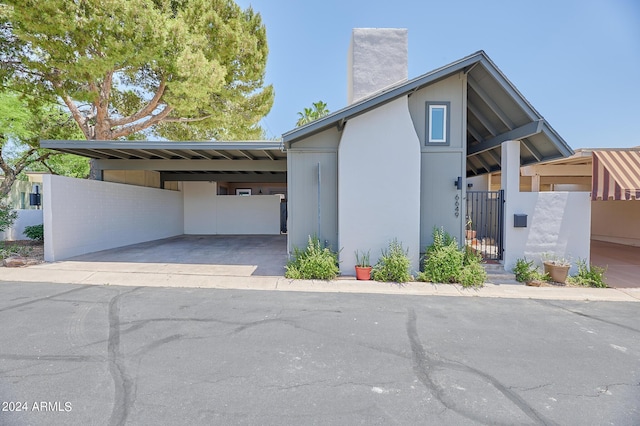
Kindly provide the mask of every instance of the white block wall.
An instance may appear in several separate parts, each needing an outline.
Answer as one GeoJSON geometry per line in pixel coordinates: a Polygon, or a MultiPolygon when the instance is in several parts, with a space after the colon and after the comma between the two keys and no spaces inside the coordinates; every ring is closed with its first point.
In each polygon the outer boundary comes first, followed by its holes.
{"type": "Polygon", "coordinates": [[[18,216],[12,227],[0,233],[0,241],[5,240],[13,241],[18,240],[24,240],[28,239],[24,234],[24,227],[43,224],[43,210],[27,210],[21,209],[17,210],[18,216]]]}
{"type": "Polygon", "coordinates": [[[183,182],[184,200],[184,234],[280,234],[280,197],[276,195],[254,195],[250,196],[216,195],[216,184],[208,182],[183,182]]]}
{"type": "Polygon", "coordinates": [[[518,258],[525,257],[529,260],[534,260],[541,266],[541,254],[547,253],[572,260],[571,274],[577,273],[576,260],[582,259],[590,260],[590,243],[591,209],[590,192],[519,192],[519,164],[520,146],[518,141],[509,141],[502,144],[502,186],[505,191],[505,247],[504,262],[505,270],[511,271],[518,258]],[[527,214],[528,223],[526,228],[513,228],[514,214],[527,214]]]}
{"type": "Polygon", "coordinates": [[[386,248],[392,239],[397,238],[409,252],[412,269],[417,270],[419,265],[420,237],[420,144],[409,113],[407,98],[403,97],[350,120],[343,133],[338,152],[338,221],[341,270],[344,274],[354,275],[355,256],[354,251],[370,250],[372,265],[378,260],[382,249],[386,248]]]}
{"type": "Polygon", "coordinates": [[[45,261],[56,261],[87,253],[183,234],[183,208],[182,193],[178,192],[101,181],[85,180],[49,175],[45,175],[43,197],[45,240],[45,261]]]}

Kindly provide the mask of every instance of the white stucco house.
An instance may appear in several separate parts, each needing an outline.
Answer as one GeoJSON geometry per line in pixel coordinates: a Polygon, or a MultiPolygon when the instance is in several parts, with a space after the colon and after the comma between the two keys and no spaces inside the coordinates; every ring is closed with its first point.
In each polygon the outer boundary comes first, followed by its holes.
{"type": "Polygon", "coordinates": [[[197,142],[43,141],[41,146],[94,158],[104,181],[82,181],[52,176],[45,177],[45,258],[56,260],[87,252],[182,234],[251,233],[281,233],[282,199],[287,201],[288,250],[305,245],[309,235],[317,235],[340,254],[342,273],[353,274],[354,250],[370,250],[373,263],[392,238],[408,247],[413,269],[418,270],[420,254],[430,244],[433,227],[440,227],[465,242],[465,230],[472,229],[477,235],[468,241],[509,269],[520,256],[534,257],[543,252],[589,259],[590,194],[586,192],[520,192],[520,167],[570,156],[574,152],[482,50],[413,79],[408,79],[407,31],[403,29],[354,29],[348,55],[347,106],[313,122],[283,134],[282,141],[230,142],[197,142]],[[501,190],[491,191],[488,175],[501,172],[501,190]],[[96,220],[107,225],[97,229],[96,220]]]}

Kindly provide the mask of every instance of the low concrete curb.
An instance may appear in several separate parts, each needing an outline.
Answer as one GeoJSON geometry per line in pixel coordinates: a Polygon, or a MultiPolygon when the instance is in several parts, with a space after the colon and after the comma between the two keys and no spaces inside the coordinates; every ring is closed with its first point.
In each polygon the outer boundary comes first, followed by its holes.
{"type": "Polygon", "coordinates": [[[466,289],[458,285],[414,282],[402,284],[342,279],[331,281],[307,280],[290,280],[280,276],[254,276],[251,266],[215,265],[189,265],[134,263],[64,262],[42,264],[24,268],[0,268],[0,281],[15,282],[48,282],[78,284],[134,286],[202,288],[312,292],[358,293],[437,296],[475,297],[591,301],[611,301],[640,302],[640,289],[607,289],[564,287],[529,287],[518,284],[494,284],[488,283],[480,289],[466,289]]]}

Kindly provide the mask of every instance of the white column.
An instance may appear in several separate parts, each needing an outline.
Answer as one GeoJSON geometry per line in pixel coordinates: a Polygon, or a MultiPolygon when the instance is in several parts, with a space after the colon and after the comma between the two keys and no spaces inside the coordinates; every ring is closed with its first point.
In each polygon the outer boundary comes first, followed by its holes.
{"type": "Polygon", "coordinates": [[[501,187],[505,192],[505,197],[508,203],[510,193],[519,193],[520,175],[520,141],[504,141],[501,146],[501,187]]]}
{"type": "Polygon", "coordinates": [[[513,252],[517,245],[514,239],[513,217],[515,213],[523,213],[515,211],[518,207],[520,176],[520,141],[504,141],[501,146],[501,187],[504,191],[505,204],[504,205],[504,254],[503,258],[504,264],[507,269],[514,261],[514,253],[513,252]]]}

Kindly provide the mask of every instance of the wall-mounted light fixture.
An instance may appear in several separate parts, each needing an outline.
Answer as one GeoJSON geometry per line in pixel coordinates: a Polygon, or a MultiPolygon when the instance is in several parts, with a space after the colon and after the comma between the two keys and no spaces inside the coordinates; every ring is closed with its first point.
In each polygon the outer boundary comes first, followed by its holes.
{"type": "Polygon", "coordinates": [[[462,189],[462,177],[458,177],[457,180],[454,181],[454,184],[458,190],[462,189]]]}

